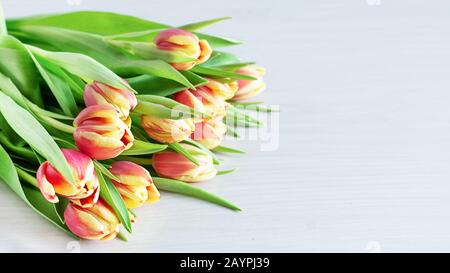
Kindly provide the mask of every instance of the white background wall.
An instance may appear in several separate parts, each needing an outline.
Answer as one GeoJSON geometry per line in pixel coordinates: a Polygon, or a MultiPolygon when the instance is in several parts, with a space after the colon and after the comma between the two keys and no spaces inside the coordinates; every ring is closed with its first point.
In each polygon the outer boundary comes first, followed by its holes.
{"type": "MultiPolygon", "coordinates": [[[[206,251],[224,252],[369,251],[450,251],[450,92],[450,22],[448,1],[375,0],[321,1],[241,1],[172,1],[4,0],[5,13],[10,16],[89,9],[121,12],[175,25],[228,15],[235,19],[207,28],[209,32],[228,36],[245,41],[244,45],[231,49],[245,60],[254,60],[267,68],[267,91],[260,98],[280,107],[280,144],[277,150],[263,152],[256,141],[227,142],[229,146],[244,148],[249,152],[244,156],[227,157],[226,166],[237,166],[241,170],[199,186],[231,199],[245,210],[239,214],[219,207],[188,198],[165,193],[161,202],[137,210],[139,217],[129,242],[82,242],[79,251],[115,251],[193,252],[206,251]],[[78,6],[67,4],[81,2],[78,6]]],[[[4,186],[0,184],[0,251],[70,251],[72,244],[68,238],[36,215],[4,186]]]]}

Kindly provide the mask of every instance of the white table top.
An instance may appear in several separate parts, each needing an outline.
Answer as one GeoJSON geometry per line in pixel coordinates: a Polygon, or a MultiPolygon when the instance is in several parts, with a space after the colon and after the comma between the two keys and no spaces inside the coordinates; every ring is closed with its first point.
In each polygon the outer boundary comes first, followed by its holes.
{"type": "Polygon", "coordinates": [[[14,16],[84,9],[110,10],[139,16],[176,25],[230,14],[235,19],[207,28],[209,32],[244,40],[245,45],[230,49],[247,60],[254,60],[267,68],[267,91],[260,97],[271,104],[280,105],[279,148],[272,151],[261,151],[261,144],[256,141],[228,141],[227,145],[247,149],[247,155],[227,157],[226,167],[239,167],[238,172],[198,185],[228,198],[242,207],[244,212],[237,213],[206,203],[177,195],[164,193],[160,202],[137,210],[139,217],[127,244],[118,240],[107,242],[83,242],[77,246],[64,234],[42,219],[11,193],[4,185],[0,185],[0,251],[113,252],[210,252],[387,251],[450,251],[450,91],[450,22],[448,1],[374,0],[330,1],[274,1],[270,0],[238,1],[118,1],[100,0],[96,1],[80,0],[45,0],[37,1],[3,0],[6,15],[14,16]]]}

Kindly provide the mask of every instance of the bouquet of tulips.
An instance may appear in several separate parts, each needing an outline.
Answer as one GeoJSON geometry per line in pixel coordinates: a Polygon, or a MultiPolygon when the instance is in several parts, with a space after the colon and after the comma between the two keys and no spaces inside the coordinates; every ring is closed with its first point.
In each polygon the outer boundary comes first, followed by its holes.
{"type": "Polygon", "coordinates": [[[223,146],[221,142],[225,134],[237,137],[236,127],[259,127],[262,123],[250,115],[249,110],[270,112],[269,108],[258,102],[243,101],[261,92],[265,86],[262,80],[264,70],[250,62],[244,62],[234,55],[221,50],[226,47],[239,44],[236,40],[199,33],[198,29],[228,18],[222,18],[174,27],[126,15],[103,12],[78,12],[13,19],[5,19],[1,11],[0,18],[0,161],[0,179],[33,209],[61,229],[76,238],[108,240],[117,237],[125,239],[121,227],[130,233],[136,216],[133,209],[160,199],[159,190],[187,195],[237,210],[237,206],[213,194],[194,186],[190,182],[204,181],[233,170],[220,170],[219,153],[243,153],[239,150],[223,146]]]}

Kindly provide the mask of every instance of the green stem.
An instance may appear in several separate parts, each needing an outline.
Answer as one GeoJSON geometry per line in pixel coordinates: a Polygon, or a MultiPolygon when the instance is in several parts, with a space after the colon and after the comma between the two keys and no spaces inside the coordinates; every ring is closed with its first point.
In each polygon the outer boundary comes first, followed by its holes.
{"type": "Polygon", "coordinates": [[[189,196],[206,201],[228,208],[235,211],[240,211],[241,209],[235,205],[228,201],[218,196],[184,182],[176,180],[157,177],[153,177],[153,181],[158,189],[161,190],[168,191],[185,195],[189,196]]]}
{"type": "Polygon", "coordinates": [[[33,186],[37,188],[38,188],[37,182],[35,177],[32,176],[25,171],[18,167],[16,167],[16,170],[19,177],[20,178],[24,181],[33,186]]]}
{"type": "Polygon", "coordinates": [[[72,134],[75,132],[75,128],[72,126],[66,124],[48,116],[40,115],[39,117],[45,122],[49,125],[61,131],[72,134]]]}
{"type": "Polygon", "coordinates": [[[0,143],[6,147],[11,151],[16,154],[24,158],[32,161],[36,161],[36,157],[33,151],[30,150],[24,147],[21,147],[16,145],[11,142],[10,141],[5,135],[0,133],[0,143]]]}
{"type": "Polygon", "coordinates": [[[128,156],[119,156],[118,159],[121,160],[130,161],[140,165],[152,165],[152,159],[150,158],[144,158],[128,156]]]}

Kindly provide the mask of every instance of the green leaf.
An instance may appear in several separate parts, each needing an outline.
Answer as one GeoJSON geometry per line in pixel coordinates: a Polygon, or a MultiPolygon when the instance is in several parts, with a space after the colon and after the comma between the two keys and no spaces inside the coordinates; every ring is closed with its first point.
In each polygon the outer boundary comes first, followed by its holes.
{"type": "Polygon", "coordinates": [[[207,114],[202,113],[195,109],[191,108],[172,99],[160,96],[152,95],[138,95],[137,98],[139,103],[148,103],[157,104],[165,107],[169,109],[174,113],[171,114],[177,118],[193,118],[191,117],[200,118],[206,118],[210,117],[205,115],[207,114]]]}
{"type": "Polygon", "coordinates": [[[77,115],[79,111],[70,87],[61,77],[64,73],[59,67],[47,61],[43,58],[39,56],[35,56],[31,53],[32,57],[35,62],[35,64],[44,80],[47,84],[52,92],[61,108],[66,115],[73,117],[77,115]]]}
{"type": "Polygon", "coordinates": [[[254,104],[247,104],[232,102],[231,104],[237,108],[244,110],[250,110],[260,112],[272,113],[273,112],[279,112],[279,109],[269,106],[254,104]]]}
{"type": "Polygon", "coordinates": [[[49,61],[57,65],[71,73],[78,76],[88,82],[95,80],[118,88],[127,89],[134,91],[133,89],[127,86],[119,76],[97,61],[83,54],[63,52],[52,52],[29,46],[30,50],[35,54],[37,54],[49,61]]]}
{"type": "MultiPolygon", "coordinates": [[[[17,172],[22,172],[26,174],[26,172],[19,169],[16,169],[11,159],[6,151],[0,145],[0,162],[3,162],[0,165],[0,180],[4,182],[8,186],[28,205],[32,208],[43,217],[72,237],[77,238],[76,236],[71,233],[65,225],[61,223],[58,216],[57,216],[52,203],[49,203],[42,195],[39,191],[30,188],[22,185],[19,180],[17,172]]],[[[34,179],[33,177],[30,178],[34,179]]]]}
{"type": "Polygon", "coordinates": [[[106,39],[109,44],[125,52],[141,59],[152,60],[162,60],[166,62],[172,63],[196,61],[196,58],[191,57],[184,55],[178,54],[175,52],[160,50],[156,47],[154,43],[145,42],[125,41],[106,39]]]}
{"type": "Polygon", "coordinates": [[[237,63],[241,61],[239,57],[231,53],[216,51],[214,51],[208,61],[202,64],[202,66],[207,67],[211,67],[225,65],[235,63],[237,63]]]}
{"type": "MultiPolygon", "coordinates": [[[[150,21],[130,16],[108,12],[83,11],[53,15],[7,20],[7,24],[8,28],[14,28],[33,25],[40,26],[50,26],[63,28],[106,36],[135,32],[148,32],[154,30],[161,30],[171,28],[171,26],[150,21]]],[[[198,33],[194,33],[201,39],[206,39],[213,48],[218,48],[236,45],[242,43],[232,39],[198,33]]]]}
{"type": "Polygon", "coordinates": [[[169,26],[131,16],[108,12],[84,11],[77,12],[65,13],[44,16],[15,19],[7,21],[8,27],[15,27],[18,25],[36,25],[60,27],[78,31],[93,33],[101,35],[111,35],[121,33],[125,33],[153,29],[167,28],[169,26]]]}
{"type": "Polygon", "coordinates": [[[235,79],[250,80],[256,80],[256,78],[252,76],[237,73],[217,68],[208,67],[196,66],[190,70],[201,75],[203,75],[216,77],[229,78],[235,79]]]}
{"type": "Polygon", "coordinates": [[[100,186],[100,195],[102,199],[110,205],[120,220],[125,229],[130,233],[132,232],[131,220],[129,216],[128,211],[122,198],[117,190],[113,184],[108,177],[104,177],[101,171],[96,165],[97,174],[100,186]]]}
{"type": "Polygon", "coordinates": [[[220,159],[213,153],[207,148],[201,144],[191,139],[187,139],[182,142],[184,142],[194,146],[200,149],[209,154],[212,158],[215,165],[219,165],[220,163],[220,159]]]}
{"type": "Polygon", "coordinates": [[[121,180],[114,175],[113,175],[105,165],[101,163],[96,160],[94,160],[94,164],[97,169],[104,175],[110,179],[117,181],[121,180]]]}
{"type": "Polygon", "coordinates": [[[242,42],[232,39],[229,38],[216,36],[205,34],[195,32],[195,34],[200,38],[198,39],[203,39],[207,40],[211,47],[214,49],[232,46],[242,44],[242,42]]]}
{"type": "Polygon", "coordinates": [[[197,165],[199,165],[199,163],[191,153],[178,143],[170,143],[168,146],[173,150],[181,154],[185,157],[192,162],[197,165]]]}
{"type": "Polygon", "coordinates": [[[219,17],[221,18],[217,18],[203,21],[195,23],[188,24],[178,27],[178,28],[193,32],[194,31],[222,21],[231,19],[231,17],[219,17]]]}
{"type": "Polygon", "coordinates": [[[244,151],[233,148],[228,147],[220,145],[212,150],[213,152],[220,153],[226,153],[241,154],[245,154],[245,152],[244,151]]]}
{"type": "Polygon", "coordinates": [[[232,210],[238,211],[242,210],[240,208],[228,201],[218,196],[208,192],[202,189],[192,186],[189,184],[181,181],[163,178],[157,177],[153,177],[153,181],[158,189],[161,190],[168,191],[185,195],[189,196],[206,201],[228,208],[232,210]]]}
{"type": "Polygon", "coordinates": [[[125,156],[128,155],[132,156],[133,155],[142,155],[151,154],[165,150],[168,146],[166,145],[152,143],[138,140],[135,140],[133,146],[129,149],[121,153],[123,154],[120,154],[125,156]]]}
{"type": "Polygon", "coordinates": [[[64,215],[64,213],[67,207],[70,202],[69,199],[61,197],[59,197],[59,202],[55,204],[53,204],[56,214],[62,224],[65,224],[64,215]]]}
{"type": "MultiPolygon", "coordinates": [[[[182,90],[186,90],[186,86],[183,85],[175,81],[171,80],[150,75],[143,75],[131,78],[126,79],[132,87],[137,90],[139,94],[148,94],[162,96],[169,96],[182,90]]],[[[188,71],[180,71],[188,80],[193,85],[196,87],[206,84],[208,81],[192,72],[188,71]]]]}
{"type": "Polygon", "coordinates": [[[21,42],[15,38],[10,36],[0,36],[0,72],[12,80],[12,81],[24,95],[34,103],[40,106],[43,105],[41,94],[39,87],[39,80],[37,71],[32,60],[29,55],[27,50],[21,42]]]}
{"type": "Polygon", "coordinates": [[[62,152],[49,134],[39,122],[27,111],[18,105],[9,97],[3,93],[0,93],[0,105],[2,105],[0,111],[5,119],[14,131],[19,135],[34,149],[51,163],[64,177],[70,181],[73,181],[72,173],[62,152]]]}
{"type": "Polygon", "coordinates": [[[217,175],[225,175],[233,172],[237,170],[236,168],[232,169],[219,171],[218,170],[217,175]]]}
{"type": "Polygon", "coordinates": [[[195,88],[184,75],[167,63],[163,61],[159,60],[126,60],[128,61],[118,62],[113,70],[120,74],[125,76],[125,77],[138,75],[141,74],[147,74],[175,81],[179,83],[188,88],[195,88]]]}

